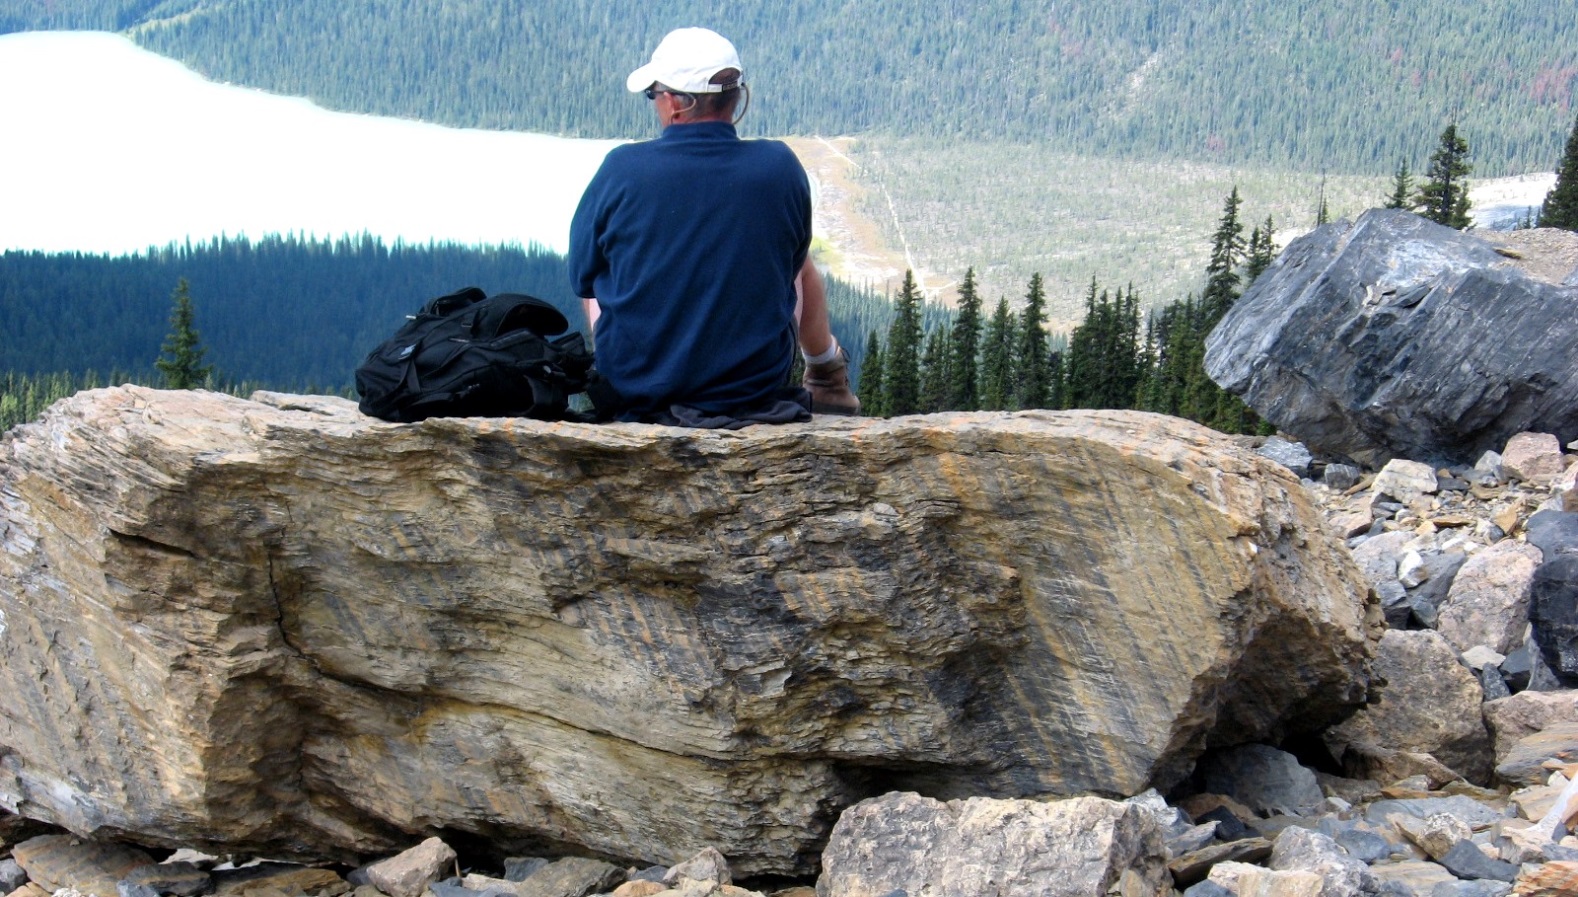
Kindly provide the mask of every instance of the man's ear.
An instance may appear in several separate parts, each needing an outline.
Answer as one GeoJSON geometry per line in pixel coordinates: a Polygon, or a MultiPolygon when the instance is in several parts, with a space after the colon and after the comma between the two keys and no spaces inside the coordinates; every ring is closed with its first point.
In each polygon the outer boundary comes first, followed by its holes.
{"type": "Polygon", "coordinates": [[[665,92],[658,95],[655,101],[661,124],[665,127],[676,119],[678,112],[678,106],[672,93],[665,92]]]}

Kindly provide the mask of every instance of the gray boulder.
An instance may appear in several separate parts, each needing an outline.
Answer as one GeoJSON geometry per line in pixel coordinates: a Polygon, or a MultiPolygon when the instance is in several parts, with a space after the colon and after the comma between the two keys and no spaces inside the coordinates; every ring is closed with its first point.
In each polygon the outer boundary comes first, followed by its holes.
{"type": "Polygon", "coordinates": [[[10,894],[23,886],[28,880],[28,875],[14,859],[6,859],[0,862],[0,893],[10,894]]]}
{"type": "Polygon", "coordinates": [[[1308,476],[1313,458],[1307,448],[1299,443],[1286,440],[1280,437],[1272,436],[1255,452],[1285,467],[1297,476],[1302,478],[1308,476]]]}
{"type": "Polygon", "coordinates": [[[1394,457],[1469,462],[1520,432],[1578,433],[1578,354],[1567,349],[1578,342],[1577,288],[1533,279],[1480,239],[1399,210],[1372,210],[1349,222],[1326,225],[1294,241],[1233,306],[1207,339],[1207,374],[1280,429],[1320,452],[1345,455],[1375,467],[1394,457]]]}
{"type": "Polygon", "coordinates": [[[1493,545],[1470,557],[1457,573],[1446,600],[1439,608],[1438,632],[1461,653],[1478,645],[1485,645],[1504,655],[1518,647],[1528,624],[1531,581],[1542,560],[1542,552],[1535,547],[1509,540],[1493,545]]]}
{"type": "Polygon", "coordinates": [[[1140,806],[1087,797],[1051,802],[973,798],[945,803],[911,793],[894,793],[859,803],[843,813],[822,856],[823,870],[817,888],[818,897],[878,897],[891,894],[991,894],[1000,897],[1055,895],[1062,897],[1103,897],[1110,894],[1160,894],[1168,882],[1161,835],[1151,814],[1140,806]]]}
{"type": "Polygon", "coordinates": [[[1526,525],[1528,543],[1540,548],[1544,560],[1548,561],[1565,554],[1578,554],[1578,513],[1543,510],[1531,516],[1526,525]]]}
{"type": "Polygon", "coordinates": [[[1373,895],[1379,893],[1380,885],[1364,862],[1351,856],[1331,838],[1325,834],[1296,827],[1287,828],[1275,839],[1269,865],[1272,870],[1283,872],[1305,872],[1317,874],[1322,882],[1318,897],[1349,897],[1353,895],[1373,895]]]}
{"type": "Polygon", "coordinates": [[[1392,756],[1388,751],[1426,754],[1474,782],[1487,781],[1494,765],[1491,743],[1481,715],[1483,688],[1472,672],[1458,662],[1457,653],[1439,633],[1430,630],[1406,631],[1393,629],[1383,635],[1374,670],[1386,683],[1371,703],[1348,720],[1325,731],[1323,737],[1331,754],[1360,776],[1390,783],[1400,777],[1401,767],[1381,761],[1392,756]]]}
{"type": "Polygon", "coordinates": [[[1262,744],[1249,744],[1209,756],[1202,761],[1200,773],[1205,790],[1226,795],[1261,813],[1310,811],[1321,803],[1323,795],[1313,772],[1302,766],[1292,754],[1262,744]]]}

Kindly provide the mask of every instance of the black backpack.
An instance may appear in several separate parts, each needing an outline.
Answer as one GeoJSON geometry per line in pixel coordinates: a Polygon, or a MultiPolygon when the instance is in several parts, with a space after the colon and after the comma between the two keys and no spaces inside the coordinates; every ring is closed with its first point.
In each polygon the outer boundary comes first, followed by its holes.
{"type": "Polygon", "coordinates": [[[547,420],[592,420],[591,415],[569,410],[569,397],[586,389],[594,359],[579,331],[566,333],[569,321],[549,303],[527,295],[504,293],[489,298],[480,288],[470,287],[430,300],[386,342],[372,351],[354,373],[361,412],[390,421],[413,422],[436,416],[521,416],[547,420]]]}

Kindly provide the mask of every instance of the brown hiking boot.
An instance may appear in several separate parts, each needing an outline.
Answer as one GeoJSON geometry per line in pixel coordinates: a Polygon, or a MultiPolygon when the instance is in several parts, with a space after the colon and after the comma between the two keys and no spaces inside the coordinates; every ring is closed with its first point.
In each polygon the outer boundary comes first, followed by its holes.
{"type": "Polygon", "coordinates": [[[830,361],[819,364],[806,364],[802,384],[812,395],[812,413],[850,416],[859,415],[860,402],[849,387],[847,364],[847,352],[840,347],[838,355],[830,361]]]}

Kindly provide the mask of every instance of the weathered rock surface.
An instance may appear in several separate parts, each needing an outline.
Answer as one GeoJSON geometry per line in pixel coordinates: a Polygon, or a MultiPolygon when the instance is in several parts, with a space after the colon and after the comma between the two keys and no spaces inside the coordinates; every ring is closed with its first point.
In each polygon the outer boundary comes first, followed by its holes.
{"type": "Polygon", "coordinates": [[[1407,631],[1391,629],[1382,638],[1374,669],[1386,683],[1373,703],[1342,723],[1327,730],[1324,737],[1332,756],[1344,761],[1345,767],[1369,777],[1387,781],[1385,774],[1372,767],[1375,747],[1387,750],[1425,752],[1461,775],[1479,784],[1488,781],[1494,763],[1490,737],[1481,716],[1482,688],[1471,672],[1460,664],[1450,644],[1434,630],[1407,631]]]}
{"type": "Polygon", "coordinates": [[[1531,611],[1530,616],[1534,626],[1534,633],[1545,663],[1567,685],[1578,685],[1578,555],[1564,553],[1543,564],[1534,571],[1530,582],[1531,611]]]}
{"type": "Polygon", "coordinates": [[[994,895],[1001,897],[1102,897],[1110,894],[1159,895],[1171,890],[1156,822],[1139,806],[1093,798],[1077,798],[1049,803],[975,798],[945,803],[905,792],[868,800],[846,811],[834,830],[824,857],[824,869],[817,886],[818,897],[885,897],[898,891],[918,895],[994,895]]]}
{"type": "Polygon", "coordinates": [[[1578,352],[1578,288],[1532,278],[1480,239],[1397,210],[1371,210],[1352,223],[1336,222],[1295,240],[1235,304],[1207,339],[1206,368],[1211,377],[1281,429],[1320,451],[1349,456],[1375,468],[1395,457],[1424,461],[1470,461],[1522,431],[1553,433],[1566,442],[1578,431],[1578,352]]]}
{"type": "Polygon", "coordinates": [[[1207,792],[1225,795],[1242,803],[1253,811],[1267,815],[1311,810],[1322,802],[1323,795],[1314,773],[1301,765],[1293,755],[1265,745],[1251,744],[1209,756],[1203,760],[1196,773],[1207,792]]]}
{"type": "Polygon", "coordinates": [[[1461,566],[1443,604],[1439,608],[1438,630],[1460,653],[1482,644],[1504,655],[1520,646],[1529,623],[1530,584],[1544,557],[1539,549],[1527,544],[1504,541],[1476,554],[1461,566]]]}
{"type": "Polygon", "coordinates": [[[420,897],[429,886],[445,876],[457,857],[455,851],[441,839],[433,837],[397,855],[368,866],[365,871],[368,881],[382,892],[393,897],[420,897]]]}
{"type": "Polygon", "coordinates": [[[98,895],[115,895],[118,881],[134,869],[152,863],[152,858],[144,852],[133,847],[92,842],[83,842],[68,835],[40,835],[13,847],[13,858],[33,882],[52,892],[68,886],[98,895]]]}
{"type": "Polygon", "coordinates": [[[0,802],[83,834],[131,836],[146,844],[365,856],[441,830],[483,833],[499,846],[557,844],[616,859],[669,862],[714,845],[744,874],[806,872],[843,806],[895,787],[948,796],[1096,792],[1123,796],[1182,779],[1204,745],[1279,740],[1290,730],[1323,725],[1364,699],[1376,615],[1356,571],[1294,477],[1190,423],[1140,413],[992,414],[827,422],[729,432],[471,419],[391,426],[359,415],[346,400],[261,395],[258,401],[129,387],[78,394],[0,444],[0,802]]]}

